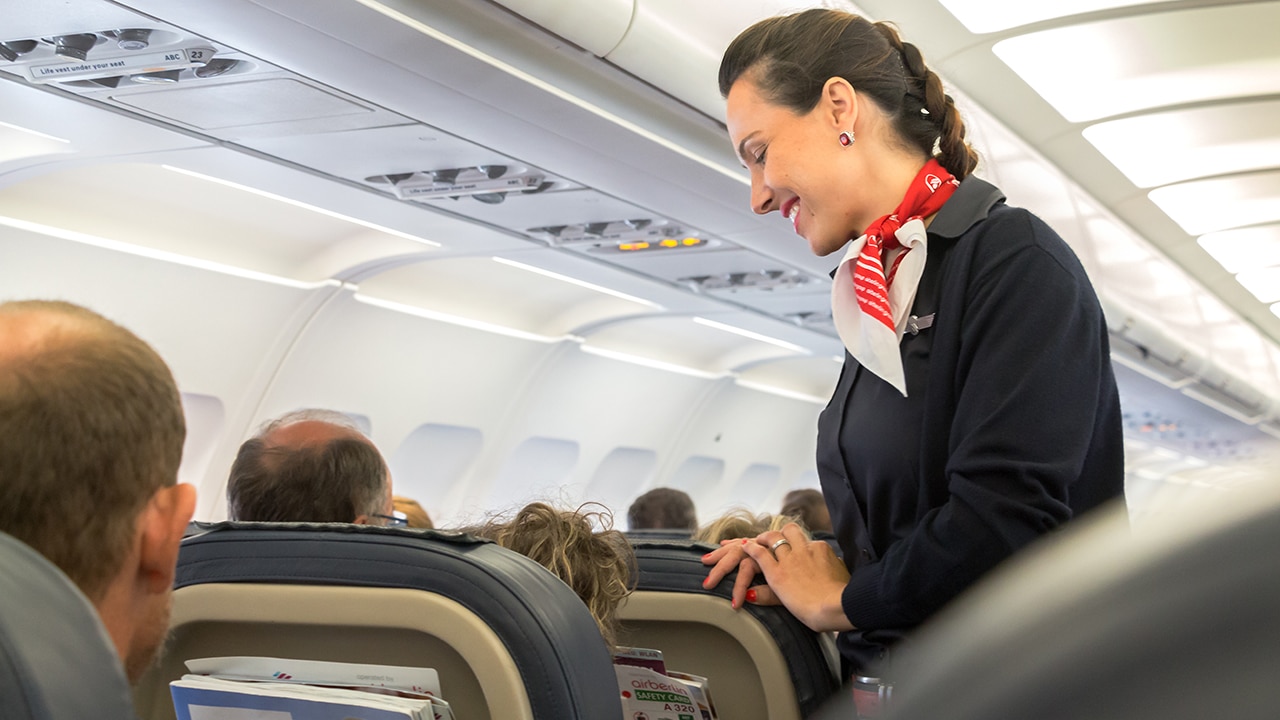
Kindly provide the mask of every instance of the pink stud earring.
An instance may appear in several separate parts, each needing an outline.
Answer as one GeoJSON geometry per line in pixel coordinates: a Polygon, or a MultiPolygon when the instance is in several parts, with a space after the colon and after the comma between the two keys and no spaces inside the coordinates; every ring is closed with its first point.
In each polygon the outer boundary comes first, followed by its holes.
{"type": "Polygon", "coordinates": [[[844,131],[839,134],[838,139],[839,143],[844,147],[848,147],[855,143],[855,139],[853,131],[844,131]]]}

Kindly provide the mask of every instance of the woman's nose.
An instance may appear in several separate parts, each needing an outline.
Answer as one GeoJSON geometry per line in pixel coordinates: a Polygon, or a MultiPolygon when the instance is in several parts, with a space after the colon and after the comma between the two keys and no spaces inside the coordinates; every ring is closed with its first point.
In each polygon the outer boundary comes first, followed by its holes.
{"type": "Polygon", "coordinates": [[[752,188],[751,203],[753,211],[758,214],[766,214],[775,209],[774,204],[774,195],[772,191],[762,180],[757,174],[752,179],[752,188]]]}

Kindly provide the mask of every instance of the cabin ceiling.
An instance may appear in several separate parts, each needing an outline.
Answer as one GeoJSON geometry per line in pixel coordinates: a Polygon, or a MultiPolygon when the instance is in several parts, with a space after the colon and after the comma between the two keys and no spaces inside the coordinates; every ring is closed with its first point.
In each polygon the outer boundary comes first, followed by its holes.
{"type": "MultiPolygon", "coordinates": [[[[88,233],[118,227],[137,244],[250,270],[286,283],[358,283],[363,301],[462,316],[533,337],[583,336],[597,352],[644,354],[673,366],[709,368],[819,399],[831,389],[840,347],[830,321],[828,273],[838,258],[815,258],[782,218],[747,213],[747,179],[725,138],[713,69],[727,41],[753,20],[793,7],[782,0],[555,2],[540,0],[199,0],[69,0],[53,3],[0,0],[0,39],[16,57],[0,61],[0,214],[18,221],[88,233]],[[89,33],[88,58],[108,66],[86,74],[55,53],[54,37],[89,33]],[[72,221],[45,204],[56,186],[90,197],[72,221]],[[546,273],[593,279],[635,300],[549,284],[546,273]],[[773,345],[692,322],[696,316],[783,342],[773,345]],[[288,210],[232,198],[250,190],[296,203],[288,210]],[[125,29],[150,31],[147,48],[124,49],[125,29]],[[271,249],[256,245],[249,228],[276,228],[271,249]],[[518,308],[494,300],[513,288],[531,301],[518,308]],[[164,239],[183,219],[200,227],[178,239],[164,239]],[[248,216],[217,213],[219,198],[248,216]],[[690,20],[680,29],[662,21],[677,14],[690,20]],[[148,208],[145,222],[129,216],[136,208],[148,208]]],[[[976,139],[1013,202],[1030,207],[1063,232],[1093,238],[1075,246],[1090,273],[1119,287],[1110,303],[1160,306],[1193,329],[1220,326],[1209,343],[1249,359],[1240,363],[1275,381],[1280,318],[1270,309],[1280,296],[1280,258],[1280,2],[1171,1],[1054,3],[1007,0],[826,0],[826,4],[894,20],[962,99],[971,100],[1041,154],[1077,186],[1062,192],[1062,180],[975,123],[976,139]],[[1155,264],[1106,218],[1081,211],[1086,196],[1173,262],[1155,264]],[[1234,313],[1272,342],[1266,349],[1228,323],[1234,313]],[[1177,268],[1212,294],[1197,297],[1177,268]]],[[[1276,417],[1270,386],[1251,396],[1250,422],[1276,417]]]]}
{"type": "Polygon", "coordinates": [[[1257,247],[1223,255],[1247,254],[1266,264],[1275,263],[1265,255],[1280,246],[1280,109],[1280,2],[1090,0],[1076,3],[1026,2],[1022,0],[860,0],[859,4],[873,16],[892,18],[945,78],[1039,150],[1077,184],[1273,341],[1280,341],[1280,321],[1268,301],[1253,295],[1196,240],[1203,234],[1250,226],[1257,247]],[[966,23],[945,9],[952,6],[966,23]]]}

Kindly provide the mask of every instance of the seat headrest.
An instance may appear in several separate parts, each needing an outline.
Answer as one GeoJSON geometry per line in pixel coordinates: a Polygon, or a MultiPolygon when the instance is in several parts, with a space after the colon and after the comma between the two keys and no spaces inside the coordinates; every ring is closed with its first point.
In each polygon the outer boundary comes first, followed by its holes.
{"type": "Polygon", "coordinates": [[[621,711],[609,652],[588,609],[568,586],[536,562],[485,540],[457,533],[337,524],[218,523],[182,541],[175,586],[179,588],[202,583],[259,583],[354,586],[419,589],[456,601],[480,618],[501,640],[518,668],[536,718],[576,718],[617,717],[621,711]]]}
{"type": "Polygon", "coordinates": [[[33,549],[9,535],[0,532],[0,702],[4,703],[0,715],[9,720],[25,719],[98,718],[106,720],[125,720],[135,717],[129,689],[116,648],[90,602],[62,572],[33,549]]]}
{"type": "Polygon", "coordinates": [[[1258,720],[1274,717],[1280,701],[1280,553],[1280,488],[1237,489],[1219,502],[1201,502],[1194,510],[1152,518],[1131,529],[1122,505],[1087,521],[1014,559],[920,630],[912,644],[895,660],[895,719],[945,717],[954,720],[1022,717],[1102,720],[1147,717],[1177,720],[1212,717],[1258,720]]]}
{"type": "MultiPolygon", "coordinates": [[[[806,716],[824,702],[840,685],[830,666],[817,634],[805,626],[784,608],[777,606],[762,606],[746,604],[743,609],[761,623],[776,642],[786,660],[802,715],[806,716]]],[[[728,575],[716,588],[706,589],[702,585],[709,568],[700,562],[703,555],[715,548],[711,545],[690,541],[647,541],[633,538],[632,544],[637,558],[638,574],[637,591],[675,592],[718,595],[729,603],[736,574],[728,575]]]]}

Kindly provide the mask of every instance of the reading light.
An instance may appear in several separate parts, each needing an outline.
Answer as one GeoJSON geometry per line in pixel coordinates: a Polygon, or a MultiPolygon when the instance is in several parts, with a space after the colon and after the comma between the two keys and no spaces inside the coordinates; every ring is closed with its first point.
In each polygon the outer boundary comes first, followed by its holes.
{"type": "Polygon", "coordinates": [[[143,28],[133,28],[129,29],[117,30],[113,32],[117,39],[117,44],[119,48],[132,51],[146,49],[149,45],[149,40],[152,30],[143,28]]]}
{"type": "Polygon", "coordinates": [[[179,82],[179,77],[182,70],[167,70],[161,71],[139,74],[130,77],[135,82],[146,84],[171,84],[179,82]]]}
{"type": "Polygon", "coordinates": [[[93,85],[109,88],[116,88],[124,78],[124,76],[113,76],[109,77],[95,78],[82,81],[78,83],[89,83],[93,85]]]}
{"type": "Polygon", "coordinates": [[[734,292],[741,290],[758,290],[771,291],[801,287],[813,283],[815,279],[796,270],[761,270],[763,271],[734,273],[719,275],[684,277],[677,281],[694,290],[700,292],[723,290],[734,292]]]}
{"type": "Polygon", "coordinates": [[[198,78],[203,79],[215,77],[222,75],[236,67],[240,64],[239,60],[220,58],[214,58],[204,65],[193,69],[193,74],[198,78]]]}
{"type": "Polygon", "coordinates": [[[552,184],[542,174],[523,168],[513,168],[503,165],[481,165],[471,167],[397,173],[367,177],[366,182],[390,183],[397,197],[403,200],[457,199],[462,196],[474,196],[481,202],[495,204],[502,201],[502,194],[513,192],[540,192],[549,188],[552,184]]]}
{"type": "Polygon", "coordinates": [[[13,40],[15,41],[0,42],[0,58],[11,62],[15,60],[20,56],[28,53],[36,47],[38,43],[34,40],[13,40]]]}
{"type": "Polygon", "coordinates": [[[215,50],[211,47],[196,45],[179,48],[111,56],[97,59],[93,62],[76,62],[28,63],[20,67],[31,83],[64,83],[108,77],[129,76],[144,78],[139,82],[177,82],[177,75],[169,72],[203,66],[214,56],[215,50]]]}
{"type": "Polygon", "coordinates": [[[54,36],[51,41],[55,46],[55,53],[60,56],[79,61],[86,61],[87,53],[98,41],[98,36],[91,33],[54,36]]]}

